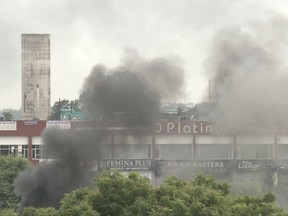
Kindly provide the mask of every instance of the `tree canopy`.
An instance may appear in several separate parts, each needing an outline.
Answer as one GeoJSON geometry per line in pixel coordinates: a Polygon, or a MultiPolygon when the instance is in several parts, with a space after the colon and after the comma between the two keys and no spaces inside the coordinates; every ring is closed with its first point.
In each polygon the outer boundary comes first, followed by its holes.
{"type": "Polygon", "coordinates": [[[78,100],[72,100],[70,101],[65,99],[61,100],[60,101],[60,98],[58,102],[57,100],[51,108],[51,113],[49,117],[49,120],[60,120],[60,117],[61,109],[69,109],[77,111],[80,111],[80,101],[78,100]]]}
{"type": "Polygon", "coordinates": [[[20,201],[20,197],[15,195],[14,188],[13,182],[19,173],[27,168],[29,163],[26,159],[18,157],[6,156],[0,156],[0,209],[7,208],[12,208],[16,206],[19,202],[20,201]]]}
{"type": "Polygon", "coordinates": [[[159,186],[153,186],[149,179],[143,177],[136,173],[130,173],[127,177],[118,172],[105,172],[95,179],[95,186],[92,188],[81,188],[66,194],[60,203],[60,207],[58,210],[51,208],[42,209],[31,208],[25,208],[22,215],[36,216],[47,215],[76,216],[80,215],[93,216],[140,216],[144,215],[163,216],[187,216],[191,215],[196,216],[253,216],[257,215],[266,216],[287,216],[288,214],[283,208],[278,207],[275,203],[275,197],[272,193],[268,193],[263,196],[234,195],[230,193],[228,184],[216,182],[212,177],[203,174],[199,174],[193,181],[188,181],[180,179],[176,177],[169,177],[159,186]]]}
{"type": "Polygon", "coordinates": [[[10,112],[2,112],[2,114],[0,116],[0,121],[12,121],[14,118],[12,113],[10,112]]]}

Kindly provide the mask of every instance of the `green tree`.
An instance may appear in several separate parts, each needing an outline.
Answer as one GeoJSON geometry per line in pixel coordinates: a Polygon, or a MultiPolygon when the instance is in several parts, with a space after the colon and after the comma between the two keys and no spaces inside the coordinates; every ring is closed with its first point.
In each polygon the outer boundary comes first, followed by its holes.
{"type": "Polygon", "coordinates": [[[82,188],[84,189],[79,189],[72,192],[68,194],[63,198],[61,202],[61,206],[59,210],[59,215],[64,216],[76,216],[80,215],[91,216],[101,216],[97,212],[93,210],[92,203],[89,203],[89,199],[88,196],[91,196],[93,192],[88,188],[82,188]]]}
{"type": "Polygon", "coordinates": [[[71,101],[64,99],[65,100],[60,100],[55,102],[54,104],[51,108],[51,113],[49,117],[47,118],[50,120],[60,120],[60,117],[61,109],[69,109],[77,111],[80,111],[80,104],[79,100],[75,100],[71,101]]]}
{"type": "Polygon", "coordinates": [[[11,112],[2,112],[2,117],[1,115],[0,120],[5,121],[12,121],[14,118],[11,112]]]}
{"type": "Polygon", "coordinates": [[[18,216],[18,212],[17,214],[14,209],[10,208],[6,208],[4,209],[0,209],[0,216],[18,216]]]}
{"type": "Polygon", "coordinates": [[[102,215],[107,215],[114,216],[123,215],[125,211],[130,207],[134,205],[135,201],[139,199],[148,199],[152,193],[152,189],[151,184],[149,179],[141,177],[138,173],[131,173],[126,177],[118,172],[111,172],[113,173],[106,172],[101,177],[96,179],[96,186],[97,192],[90,196],[90,203],[92,203],[94,209],[102,215]]]}
{"type": "Polygon", "coordinates": [[[13,183],[15,179],[19,173],[27,168],[28,168],[29,163],[26,159],[18,157],[6,156],[0,156],[0,208],[14,208],[19,201],[20,201],[20,197],[16,196],[13,183]]]}
{"type": "MultiPolygon", "coordinates": [[[[275,197],[272,193],[268,193],[263,196],[237,195],[229,193],[229,186],[225,183],[217,183],[214,178],[200,173],[193,181],[187,181],[172,176],[167,178],[160,186],[155,187],[151,184],[150,180],[132,172],[127,177],[118,172],[105,172],[95,179],[95,186],[91,188],[81,188],[65,195],[60,203],[60,207],[58,211],[52,211],[56,214],[63,216],[76,216],[80,215],[91,216],[143,216],[141,215],[162,216],[234,216],[288,216],[288,213],[283,209],[275,205],[275,197]]],[[[29,208],[24,210],[28,215],[36,216],[45,215],[39,213],[37,209],[29,208]]],[[[45,214],[49,216],[54,214],[45,214]]]]}
{"type": "Polygon", "coordinates": [[[25,208],[22,213],[21,216],[56,216],[58,215],[58,211],[55,209],[51,207],[45,208],[39,208],[27,207],[29,208],[25,208]]]}

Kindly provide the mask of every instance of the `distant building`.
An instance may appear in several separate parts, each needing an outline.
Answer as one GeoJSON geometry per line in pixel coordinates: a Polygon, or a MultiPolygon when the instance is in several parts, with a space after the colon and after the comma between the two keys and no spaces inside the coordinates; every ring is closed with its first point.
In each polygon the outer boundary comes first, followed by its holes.
{"type": "Polygon", "coordinates": [[[49,115],[50,105],[50,34],[22,34],[22,43],[21,41],[22,49],[22,113],[22,120],[31,120],[35,119],[42,120],[46,120],[49,115]]]}

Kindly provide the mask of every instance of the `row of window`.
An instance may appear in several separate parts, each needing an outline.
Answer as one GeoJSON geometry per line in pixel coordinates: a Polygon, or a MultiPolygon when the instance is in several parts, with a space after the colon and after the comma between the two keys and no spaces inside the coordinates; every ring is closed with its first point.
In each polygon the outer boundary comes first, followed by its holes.
{"type": "MultiPolygon", "coordinates": [[[[21,157],[28,158],[28,145],[0,145],[0,155],[16,156],[21,157]]],[[[40,159],[42,158],[41,153],[41,146],[39,145],[33,145],[32,148],[32,159],[40,159]]]]}
{"type": "MultiPolygon", "coordinates": [[[[232,144],[197,144],[193,150],[192,144],[155,144],[155,158],[157,159],[182,160],[195,158],[196,159],[229,159],[233,158],[242,159],[269,159],[273,158],[284,159],[288,159],[288,144],[277,145],[277,148],[273,149],[273,144],[245,144],[237,145],[236,149],[233,153],[232,144]]],[[[152,158],[152,145],[140,144],[126,144],[122,145],[114,145],[114,158],[123,159],[138,159],[152,158]]],[[[20,156],[28,159],[28,145],[0,145],[0,155],[9,155],[20,156]]],[[[42,157],[42,152],[41,145],[32,145],[32,159],[50,158],[48,157],[50,156],[42,157]]],[[[106,158],[112,158],[112,150],[111,145],[102,145],[100,150],[102,155],[106,158]]]]}

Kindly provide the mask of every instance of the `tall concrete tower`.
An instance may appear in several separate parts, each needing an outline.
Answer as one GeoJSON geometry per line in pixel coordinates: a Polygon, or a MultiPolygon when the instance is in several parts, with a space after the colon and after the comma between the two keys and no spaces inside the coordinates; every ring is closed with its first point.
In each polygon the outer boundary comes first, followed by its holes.
{"type": "Polygon", "coordinates": [[[25,120],[34,120],[32,119],[46,120],[49,115],[50,105],[50,34],[22,34],[22,57],[22,119],[25,120]]]}

